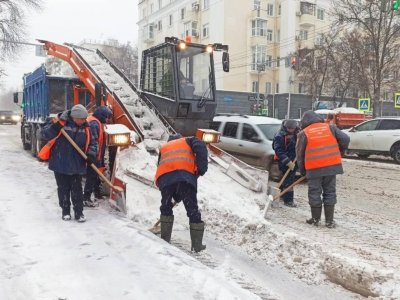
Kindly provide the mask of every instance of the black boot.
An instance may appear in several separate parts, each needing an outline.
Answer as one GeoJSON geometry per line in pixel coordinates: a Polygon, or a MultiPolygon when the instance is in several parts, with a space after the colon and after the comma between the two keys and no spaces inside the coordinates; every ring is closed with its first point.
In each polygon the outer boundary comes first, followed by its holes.
{"type": "Polygon", "coordinates": [[[62,219],[66,221],[71,220],[71,218],[70,207],[69,206],[67,207],[63,207],[62,210],[62,219]]]}
{"type": "Polygon", "coordinates": [[[197,252],[199,252],[205,249],[206,249],[206,245],[203,245],[202,243],[205,225],[204,222],[200,222],[202,223],[190,223],[190,233],[192,245],[191,250],[197,252]]]}
{"type": "Polygon", "coordinates": [[[319,226],[320,221],[321,217],[322,210],[322,206],[320,207],[311,207],[311,213],[312,217],[309,219],[305,221],[310,225],[319,226]]]}
{"type": "Polygon", "coordinates": [[[174,218],[173,214],[172,216],[161,215],[160,217],[161,231],[161,238],[167,242],[170,243],[172,233],[174,218]]]}
{"type": "Polygon", "coordinates": [[[334,209],[335,205],[324,205],[325,219],[325,221],[326,227],[330,228],[334,228],[335,226],[335,222],[333,218],[334,218],[334,209]]]}

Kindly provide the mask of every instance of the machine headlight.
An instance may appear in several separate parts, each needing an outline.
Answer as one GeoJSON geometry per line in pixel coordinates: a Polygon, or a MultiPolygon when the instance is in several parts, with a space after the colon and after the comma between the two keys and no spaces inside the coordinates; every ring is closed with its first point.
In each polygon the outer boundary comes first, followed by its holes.
{"type": "Polygon", "coordinates": [[[12,118],[13,121],[20,121],[20,116],[16,115],[13,115],[12,118]]]}
{"type": "Polygon", "coordinates": [[[201,140],[207,144],[214,143],[218,143],[220,140],[220,133],[214,130],[208,129],[197,129],[196,133],[196,137],[201,140]]]}
{"type": "Polygon", "coordinates": [[[130,130],[124,125],[120,124],[110,124],[105,127],[105,131],[107,135],[107,145],[110,146],[129,146],[131,143],[131,137],[130,139],[131,134],[130,130]]]}

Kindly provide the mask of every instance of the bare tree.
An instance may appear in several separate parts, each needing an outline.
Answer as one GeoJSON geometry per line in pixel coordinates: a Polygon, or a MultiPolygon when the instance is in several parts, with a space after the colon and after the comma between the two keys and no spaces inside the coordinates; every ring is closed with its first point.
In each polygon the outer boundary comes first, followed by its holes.
{"type": "Polygon", "coordinates": [[[138,52],[137,47],[133,47],[129,42],[123,45],[119,45],[112,47],[105,47],[102,51],[110,61],[116,65],[125,75],[130,80],[135,84],[139,83],[138,82],[138,52]]]}
{"type": "MultiPolygon", "coordinates": [[[[336,19],[336,23],[344,25],[352,39],[349,41],[352,48],[352,52],[357,62],[353,69],[357,71],[356,78],[359,87],[363,88],[367,95],[372,99],[373,117],[381,115],[379,102],[381,97],[381,88],[389,84],[388,79],[390,79],[389,73],[392,73],[398,66],[398,52],[396,49],[400,35],[400,17],[393,11],[390,8],[392,1],[388,0],[377,1],[365,0],[336,0],[334,4],[335,9],[332,13],[336,19]]],[[[346,51],[343,55],[349,55],[346,51]]]]}
{"type": "Polygon", "coordinates": [[[23,41],[25,37],[25,11],[30,8],[37,9],[41,7],[42,0],[0,0],[0,40],[1,44],[0,51],[0,56],[2,60],[7,56],[14,54],[17,49],[22,45],[18,44],[23,41]]]}

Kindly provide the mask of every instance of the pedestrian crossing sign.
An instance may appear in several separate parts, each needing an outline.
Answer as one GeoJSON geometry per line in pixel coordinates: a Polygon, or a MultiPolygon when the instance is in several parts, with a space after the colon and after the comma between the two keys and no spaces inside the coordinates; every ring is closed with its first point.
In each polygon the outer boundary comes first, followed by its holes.
{"type": "Polygon", "coordinates": [[[358,101],[358,109],[361,111],[367,112],[370,111],[370,98],[360,98],[358,101]]]}
{"type": "Polygon", "coordinates": [[[395,108],[400,109],[400,93],[395,93],[395,100],[394,98],[395,102],[394,100],[395,104],[395,108]]]}

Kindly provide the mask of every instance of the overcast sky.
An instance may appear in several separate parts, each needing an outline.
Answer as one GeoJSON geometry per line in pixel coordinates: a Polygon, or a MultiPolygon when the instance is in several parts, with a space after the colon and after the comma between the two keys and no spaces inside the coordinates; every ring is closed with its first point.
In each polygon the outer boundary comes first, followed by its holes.
{"type": "MultiPolygon", "coordinates": [[[[103,40],[111,38],[116,39],[122,43],[129,41],[136,45],[137,35],[137,0],[43,0],[44,4],[43,10],[38,12],[28,12],[27,19],[28,42],[35,42],[36,39],[42,39],[62,43],[66,42],[77,43],[84,39],[103,40]]],[[[8,76],[1,79],[5,89],[21,87],[22,83],[22,77],[24,73],[31,72],[43,62],[45,58],[35,57],[35,47],[27,45],[14,61],[6,64],[6,71],[8,76]]]]}

